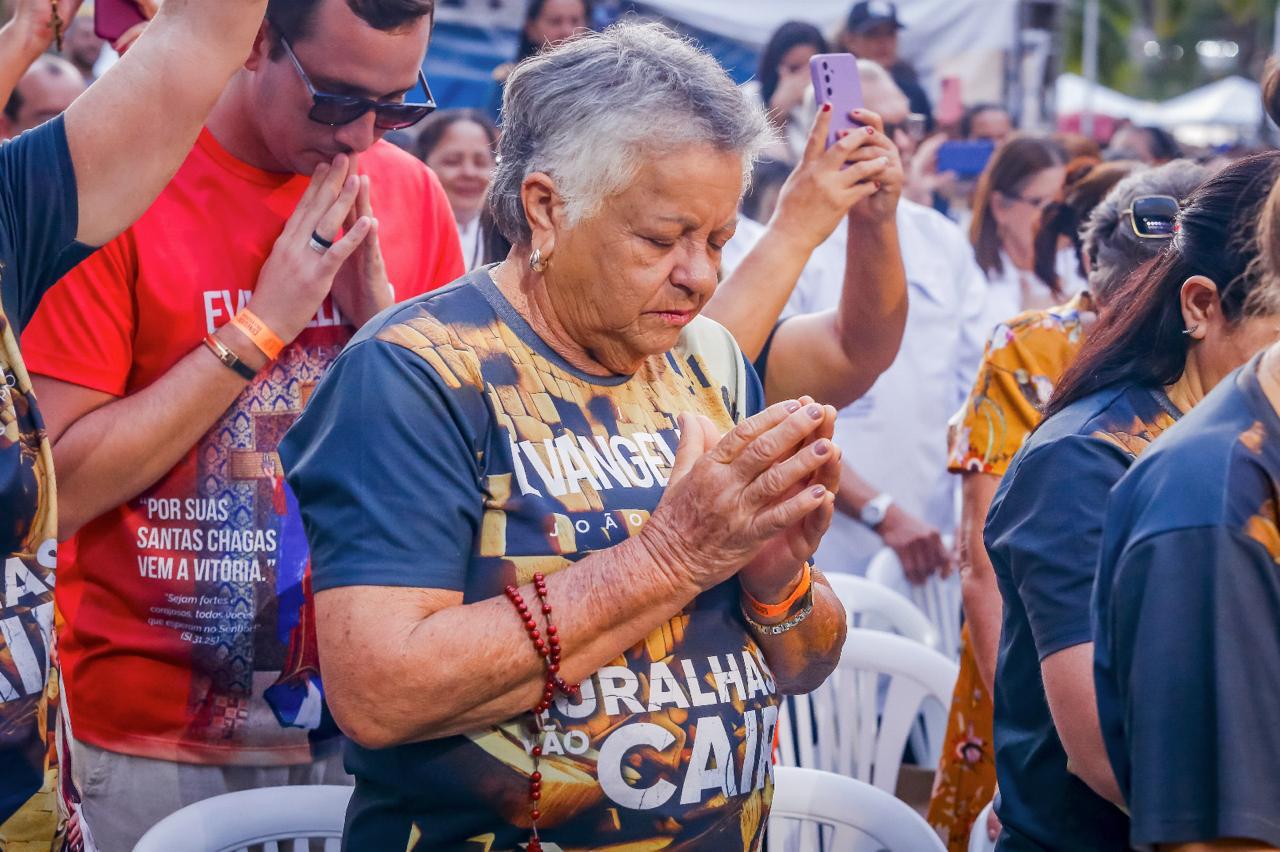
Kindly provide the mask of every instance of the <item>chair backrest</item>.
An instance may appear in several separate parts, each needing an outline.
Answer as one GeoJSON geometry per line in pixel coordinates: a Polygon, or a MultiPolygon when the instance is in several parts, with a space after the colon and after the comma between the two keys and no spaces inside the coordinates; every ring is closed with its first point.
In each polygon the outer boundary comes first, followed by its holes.
{"type": "Polygon", "coordinates": [[[906,804],[881,790],[853,779],[816,770],[791,767],[775,767],[774,797],[767,835],[767,852],[831,850],[835,852],[944,852],[945,848],[937,835],[924,819],[906,804]]]}
{"type": "Polygon", "coordinates": [[[885,586],[908,598],[923,612],[939,634],[938,650],[951,659],[959,659],[962,601],[959,573],[954,571],[947,579],[935,574],[922,584],[916,585],[908,581],[896,553],[891,548],[885,547],[880,550],[868,564],[866,575],[867,579],[885,586]]]}
{"type": "Polygon", "coordinates": [[[859,576],[847,574],[830,574],[825,576],[844,607],[849,627],[870,629],[887,630],[922,643],[936,650],[940,648],[940,634],[927,615],[910,600],[887,586],[859,576]]]}
{"type": "Polygon", "coordinates": [[[995,842],[988,837],[987,828],[988,819],[994,807],[994,800],[985,806],[976,819],[970,833],[968,848],[968,852],[994,852],[996,846],[995,842]]]}
{"type": "MultiPolygon", "coordinates": [[[[890,631],[921,642],[931,648],[942,651],[941,634],[928,615],[901,593],[880,582],[850,574],[835,574],[826,576],[845,608],[849,626],[890,631]]],[[[921,765],[933,767],[938,764],[941,746],[945,738],[948,708],[929,701],[924,710],[922,719],[913,727],[910,739],[916,759],[921,765]]]]}
{"type": "Polygon", "coordinates": [[[134,852],[172,852],[176,850],[199,850],[203,852],[242,852],[251,848],[272,852],[308,852],[312,840],[323,840],[324,852],[339,852],[352,787],[314,785],[273,787],[228,793],[192,804],[170,815],[151,828],[135,846],[134,852]]]}
{"type": "MultiPolygon", "coordinates": [[[[862,780],[892,794],[895,790],[906,741],[924,705],[935,701],[944,718],[958,673],[957,664],[918,642],[886,632],[856,628],[849,630],[837,668],[824,684],[809,694],[789,697],[784,703],[779,719],[779,755],[781,764],[823,770],[862,780]],[[887,680],[882,697],[880,687],[887,680]]],[[[933,736],[945,735],[945,724],[933,736]]],[[[929,750],[936,752],[937,744],[928,742],[929,750]]]]}

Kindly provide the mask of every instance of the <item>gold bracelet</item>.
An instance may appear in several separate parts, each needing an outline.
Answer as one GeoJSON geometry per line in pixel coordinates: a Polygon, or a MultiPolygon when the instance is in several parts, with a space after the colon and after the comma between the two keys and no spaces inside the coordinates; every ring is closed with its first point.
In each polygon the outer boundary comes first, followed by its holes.
{"type": "Polygon", "coordinates": [[[233,351],[210,333],[204,339],[204,344],[218,359],[224,365],[245,380],[252,381],[256,378],[257,372],[237,356],[233,351]]]}

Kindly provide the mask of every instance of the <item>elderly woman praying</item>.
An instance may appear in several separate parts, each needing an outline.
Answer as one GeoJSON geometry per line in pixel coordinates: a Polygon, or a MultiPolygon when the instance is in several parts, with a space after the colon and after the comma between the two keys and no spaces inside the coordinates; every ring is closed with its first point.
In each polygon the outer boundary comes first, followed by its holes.
{"type": "MultiPolygon", "coordinates": [[[[357,778],[345,838],[350,849],[591,848],[632,844],[714,849],[759,847],[772,793],[771,750],[780,694],[812,690],[834,669],[844,636],[844,612],[809,559],[830,520],[841,454],[831,441],[835,411],[802,396],[765,407],[760,382],[726,329],[698,315],[716,287],[720,249],[733,233],[745,174],[768,133],[766,119],[711,58],[656,25],[625,25],[567,42],[519,65],[506,86],[500,163],[487,203],[513,248],[506,260],[393,309],[367,325],[336,361],[280,450],[310,538],[322,671],[333,716],[351,739],[347,763],[357,778]]],[[[827,178],[864,198],[880,192],[891,149],[875,118],[824,153],[825,113],[809,158],[828,157],[827,178]]]]}

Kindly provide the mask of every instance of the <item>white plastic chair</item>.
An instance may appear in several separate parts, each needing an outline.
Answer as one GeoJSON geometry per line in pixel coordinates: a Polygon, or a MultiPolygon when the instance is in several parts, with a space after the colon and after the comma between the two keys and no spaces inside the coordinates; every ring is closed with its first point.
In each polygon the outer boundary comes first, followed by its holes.
{"type": "Polygon", "coordinates": [[[916,586],[907,580],[898,556],[891,548],[884,547],[868,563],[866,577],[906,597],[925,613],[929,620],[936,628],[940,637],[939,650],[950,659],[958,660],[961,628],[962,596],[959,573],[954,571],[946,580],[935,574],[922,584],[916,586]]]}
{"type": "Polygon", "coordinates": [[[938,631],[926,614],[910,600],[887,586],[857,575],[833,573],[825,576],[844,607],[849,627],[890,631],[922,643],[936,650],[940,647],[941,639],[938,631]]]}
{"type": "Polygon", "coordinates": [[[881,790],[853,779],[816,770],[791,767],[776,767],[774,797],[767,835],[767,852],[816,852],[823,850],[838,852],[944,852],[945,848],[937,835],[924,819],[906,804],[881,790]]]}
{"type": "MultiPolygon", "coordinates": [[[[935,650],[943,651],[941,634],[929,616],[908,598],[883,583],[868,578],[846,574],[825,575],[845,608],[849,626],[891,631],[920,642],[935,650]]],[[[912,728],[910,739],[914,753],[922,766],[937,767],[950,705],[941,706],[929,701],[924,709],[922,720],[912,728]]]]}
{"type": "Polygon", "coordinates": [[[968,852],[994,852],[996,846],[995,842],[989,839],[987,832],[987,821],[994,807],[994,800],[985,806],[977,817],[971,830],[968,847],[968,852]]]}
{"type": "Polygon", "coordinates": [[[228,793],[192,804],[166,817],[149,830],[134,847],[134,852],[174,852],[179,849],[194,852],[246,852],[251,848],[260,848],[265,852],[308,852],[312,840],[324,840],[323,852],[336,852],[340,849],[346,812],[353,788],[333,785],[272,787],[228,793]]]}
{"type": "Polygon", "coordinates": [[[779,755],[781,764],[829,771],[869,783],[891,794],[895,792],[905,744],[922,708],[936,701],[944,724],[935,730],[925,725],[926,751],[936,755],[945,732],[945,719],[958,673],[957,664],[919,642],[886,632],[855,628],[849,630],[838,666],[825,683],[808,695],[791,696],[784,704],[779,719],[779,755]],[[881,702],[880,685],[887,678],[887,685],[881,702]]]}

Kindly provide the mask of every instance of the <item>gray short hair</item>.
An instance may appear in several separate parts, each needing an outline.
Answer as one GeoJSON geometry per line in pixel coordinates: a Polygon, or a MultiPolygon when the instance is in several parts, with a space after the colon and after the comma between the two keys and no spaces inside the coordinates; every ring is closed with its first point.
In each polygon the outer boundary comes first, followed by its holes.
{"type": "Polygon", "coordinates": [[[570,223],[594,213],[605,198],[628,187],[645,157],[700,143],[743,155],[744,187],[757,155],[773,136],[761,105],[737,87],[720,65],[709,55],[659,24],[620,23],[598,34],[583,35],[521,62],[507,79],[502,106],[499,158],[486,203],[499,230],[515,245],[527,243],[532,236],[521,198],[522,181],[533,172],[551,174],[565,200],[570,223]]]}
{"type": "Polygon", "coordinates": [[[1192,161],[1183,159],[1173,161],[1157,167],[1143,169],[1121,180],[1096,207],[1081,230],[1083,251],[1090,260],[1089,286],[1092,293],[1103,301],[1112,296],[1135,269],[1155,256],[1168,244],[1166,240],[1143,239],[1136,236],[1125,212],[1136,198],[1148,195],[1166,195],[1184,201],[1196,187],[1210,176],[1210,171],[1192,161]]]}

